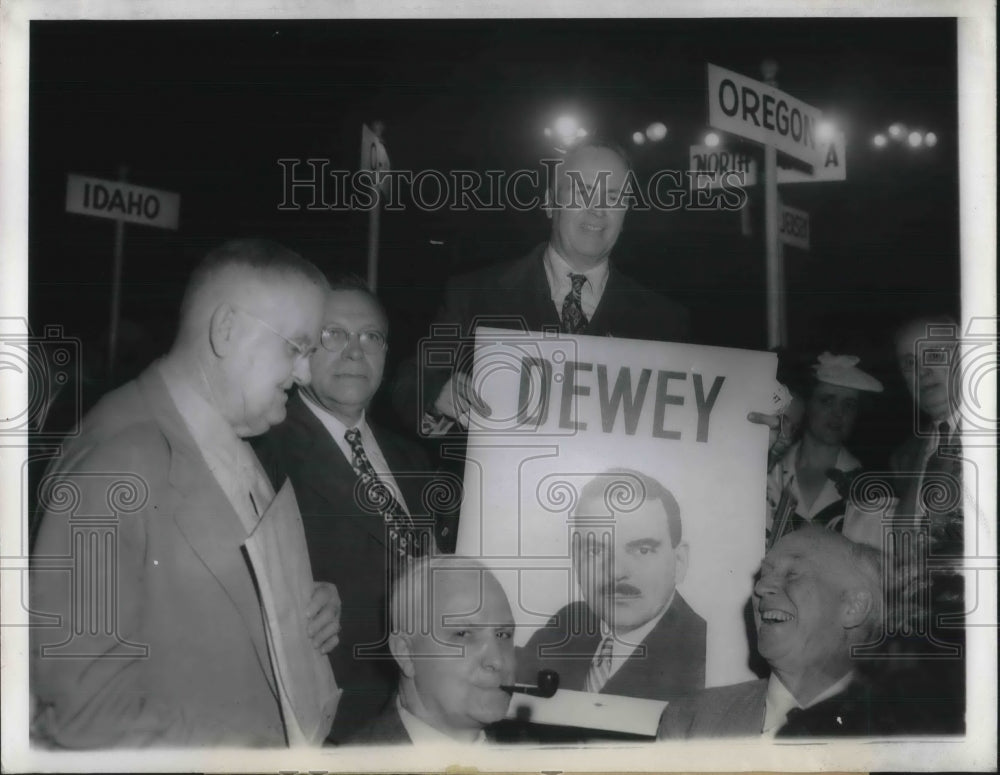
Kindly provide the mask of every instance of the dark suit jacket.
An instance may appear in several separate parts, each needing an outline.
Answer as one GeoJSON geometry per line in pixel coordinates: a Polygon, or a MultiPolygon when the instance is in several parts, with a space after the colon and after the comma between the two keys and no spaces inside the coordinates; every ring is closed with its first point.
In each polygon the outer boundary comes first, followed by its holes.
{"type": "MultiPolygon", "coordinates": [[[[646,651],[642,656],[639,649],[623,664],[602,689],[601,693],[659,700],[666,700],[703,689],[705,682],[706,625],[678,592],[668,610],[642,643],[646,651]]],[[[578,601],[564,608],[553,617],[547,625],[535,633],[519,655],[518,664],[519,681],[533,682],[539,669],[555,669],[560,675],[560,688],[583,690],[593,657],[601,641],[599,622],[584,602],[578,601]],[[567,633],[571,622],[582,622],[584,632],[577,634],[567,633]]]]}
{"type": "MultiPolygon", "coordinates": [[[[387,589],[386,539],[383,518],[365,509],[355,498],[356,474],[325,428],[296,392],[288,401],[286,420],[255,442],[257,453],[273,481],[279,484],[289,477],[298,499],[315,579],[336,584],[342,603],[340,643],[330,655],[335,676],[343,692],[331,736],[338,742],[376,716],[396,687],[396,667],[384,643],[386,635],[387,589]],[[372,655],[355,654],[356,647],[381,644],[372,655]]],[[[367,419],[412,516],[419,519],[427,512],[423,505],[424,488],[434,480],[425,455],[417,445],[379,427],[367,419]]]]}
{"type": "Polygon", "coordinates": [[[890,456],[890,466],[895,474],[893,479],[899,503],[896,514],[905,521],[912,517],[918,509],[920,484],[927,488],[927,516],[930,522],[931,554],[956,557],[964,555],[962,472],[962,455],[961,444],[957,435],[950,442],[944,441],[944,454],[940,454],[924,468],[924,461],[935,441],[933,437],[920,437],[913,435],[897,447],[890,456]]]}
{"type": "MultiPolygon", "coordinates": [[[[434,341],[427,343],[418,358],[401,364],[395,384],[393,401],[408,427],[418,428],[423,411],[432,404],[454,369],[471,371],[471,345],[458,340],[473,336],[476,325],[530,331],[559,328],[560,316],[552,299],[543,264],[544,242],[526,256],[453,279],[447,285],[444,304],[437,316],[431,332],[434,341]],[[433,351],[435,364],[448,363],[453,365],[433,366],[426,358],[433,351]],[[445,326],[454,330],[444,333],[445,326]]],[[[662,341],[686,342],[688,337],[689,315],[685,308],[643,287],[622,272],[611,261],[608,280],[597,308],[584,333],[589,335],[662,341]]]]}
{"type": "Polygon", "coordinates": [[[411,745],[412,741],[403,724],[395,703],[391,703],[377,716],[346,741],[349,745],[411,745]]]}
{"type": "MultiPolygon", "coordinates": [[[[935,711],[954,711],[953,705],[930,698],[906,697],[859,676],[840,693],[804,710],[796,709],[790,712],[786,721],[777,731],[776,737],[883,737],[897,735],[930,734],[942,729],[927,721],[935,711]]],[[[766,710],[767,678],[728,686],[717,687],[671,702],[664,713],[658,733],[659,739],[676,739],[706,737],[752,737],[760,735],[766,710]]],[[[962,732],[953,725],[947,731],[962,732]]]]}
{"type": "MultiPolygon", "coordinates": [[[[381,713],[347,740],[348,745],[400,745],[413,743],[401,719],[393,697],[381,713]]],[[[509,739],[497,734],[498,729],[503,730],[511,726],[514,722],[503,720],[486,728],[486,739],[491,742],[505,742],[514,741],[513,736],[509,739]]]]}
{"type": "MultiPolygon", "coordinates": [[[[64,496],[73,491],[78,501],[54,498],[43,516],[33,553],[31,596],[33,613],[59,615],[33,628],[31,690],[43,711],[34,731],[48,743],[68,748],[124,746],[285,745],[285,737],[254,579],[241,549],[247,535],[235,510],[206,465],[155,364],[136,379],[109,394],[85,417],[81,435],[70,442],[50,473],[59,475],[64,496]],[[116,585],[109,610],[103,597],[85,600],[82,613],[73,598],[70,577],[74,553],[71,535],[104,548],[88,561],[113,563],[116,585]],[[102,624],[97,634],[72,638],[74,619],[92,612],[102,624]],[[39,654],[43,644],[55,649],[49,657],[39,654]],[[47,570],[53,559],[60,568],[47,570]]],[[[99,565],[90,569],[104,579],[107,571],[99,565]]]]}

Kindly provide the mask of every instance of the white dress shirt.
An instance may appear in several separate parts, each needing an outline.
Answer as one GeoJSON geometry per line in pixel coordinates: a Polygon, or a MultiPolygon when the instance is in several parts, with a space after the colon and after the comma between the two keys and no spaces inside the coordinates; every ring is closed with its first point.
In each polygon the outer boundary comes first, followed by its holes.
{"type": "MultiPolygon", "coordinates": [[[[189,380],[167,361],[160,361],[159,369],[168,391],[210,471],[236,512],[248,537],[253,533],[261,518],[274,501],[275,493],[254,451],[246,441],[239,437],[217,409],[191,386],[189,380]]],[[[264,626],[264,632],[289,745],[296,746],[316,743],[307,739],[298,723],[287,677],[291,672],[285,652],[276,641],[277,622],[275,612],[284,602],[275,600],[265,579],[258,576],[259,598],[264,626]]],[[[211,391],[205,378],[205,388],[211,391]]]]}
{"type": "Polygon", "coordinates": [[[371,464],[381,480],[392,492],[397,501],[407,514],[412,514],[409,509],[375,438],[366,421],[364,411],[356,424],[348,426],[319,404],[305,391],[299,391],[304,403],[320,421],[327,430],[349,464],[353,465],[353,452],[345,437],[346,432],[351,428],[357,428],[360,432],[363,446],[371,464]]]}
{"type": "Polygon", "coordinates": [[[804,709],[818,704],[843,691],[850,683],[854,675],[853,671],[848,673],[814,698],[808,705],[801,705],[779,679],[775,673],[771,674],[769,678],[765,703],[765,714],[762,731],[762,735],[768,737],[774,737],[787,720],[787,714],[794,708],[804,709]]]}
{"type": "MultiPolygon", "coordinates": [[[[453,745],[461,742],[434,727],[421,719],[403,707],[400,697],[396,696],[396,707],[403,725],[414,745],[431,744],[440,744],[444,743],[453,745]]],[[[484,730],[480,729],[477,737],[469,744],[482,744],[487,742],[484,730]]]]}
{"type": "Polygon", "coordinates": [[[169,393],[213,476],[225,494],[239,517],[248,536],[274,498],[274,491],[253,450],[247,442],[239,437],[217,409],[191,386],[188,379],[177,371],[168,361],[160,361],[159,370],[169,393]]]}
{"type": "Polygon", "coordinates": [[[566,296],[573,288],[569,274],[584,274],[587,278],[581,289],[581,307],[589,322],[591,320],[603,294],[609,275],[609,264],[607,258],[586,272],[580,272],[570,266],[568,262],[549,244],[544,252],[543,262],[552,300],[560,316],[566,296]]]}

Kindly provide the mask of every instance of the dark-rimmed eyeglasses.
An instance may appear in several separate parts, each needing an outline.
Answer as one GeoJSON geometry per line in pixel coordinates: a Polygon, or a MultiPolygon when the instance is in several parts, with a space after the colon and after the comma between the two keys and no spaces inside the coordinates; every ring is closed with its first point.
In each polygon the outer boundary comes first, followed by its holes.
{"type": "Polygon", "coordinates": [[[377,330],[367,330],[359,332],[351,332],[335,326],[329,326],[322,330],[320,340],[322,347],[328,351],[338,353],[344,350],[356,336],[361,350],[368,354],[376,354],[384,351],[387,345],[387,338],[385,334],[377,330]]]}

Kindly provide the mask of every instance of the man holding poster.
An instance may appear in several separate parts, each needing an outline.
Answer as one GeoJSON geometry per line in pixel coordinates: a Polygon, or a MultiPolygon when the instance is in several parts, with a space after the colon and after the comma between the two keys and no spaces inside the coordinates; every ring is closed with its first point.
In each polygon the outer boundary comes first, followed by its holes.
{"type": "Polygon", "coordinates": [[[565,157],[546,161],[547,189],[544,208],[552,226],[548,241],[536,246],[528,255],[453,279],[446,288],[444,305],[436,317],[431,338],[423,344],[417,359],[402,364],[394,391],[394,403],[407,424],[415,424],[420,416],[423,435],[436,436],[449,431],[455,423],[466,427],[469,410],[480,398],[470,389],[471,341],[478,323],[523,331],[557,330],[564,333],[669,341],[687,341],[690,316],[684,307],[639,285],[611,262],[611,254],[620,235],[627,211],[630,166],[621,147],[592,139],[578,144],[565,157]],[[440,338],[435,332],[448,332],[440,338]]]}
{"type": "Polygon", "coordinates": [[[563,688],[662,700],[704,689],[706,623],[675,589],[686,574],[690,547],[683,539],[680,509],[674,496],[658,481],[637,471],[615,468],[585,483],[573,519],[572,549],[574,570],[584,600],[569,604],[533,636],[518,659],[521,680],[528,681],[542,668],[557,670],[563,688]]]}

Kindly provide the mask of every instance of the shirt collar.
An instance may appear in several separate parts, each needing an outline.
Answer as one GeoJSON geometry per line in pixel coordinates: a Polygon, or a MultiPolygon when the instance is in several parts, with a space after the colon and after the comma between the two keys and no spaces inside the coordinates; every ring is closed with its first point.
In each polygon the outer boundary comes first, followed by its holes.
{"type": "Polygon", "coordinates": [[[607,257],[588,271],[581,272],[573,268],[557,250],[549,243],[546,247],[543,258],[543,262],[553,300],[561,304],[572,285],[569,274],[584,274],[593,290],[595,298],[601,298],[609,276],[610,266],[607,257]]]}
{"type": "Polygon", "coordinates": [[[363,410],[361,416],[357,422],[349,426],[344,423],[324,407],[319,404],[307,391],[300,390],[299,394],[305,404],[327,429],[335,439],[343,439],[347,430],[357,427],[364,435],[367,429],[365,410],[363,410]]]}
{"type": "Polygon", "coordinates": [[[167,388],[198,448],[207,456],[213,456],[225,461],[235,469],[246,462],[241,459],[245,456],[245,442],[235,432],[216,407],[207,400],[196,390],[187,376],[182,373],[168,360],[160,360],[157,366],[167,388]]]}
{"type": "MultiPolygon", "coordinates": [[[[413,743],[417,745],[421,744],[436,743],[461,744],[461,742],[451,737],[445,733],[429,724],[412,713],[402,705],[401,698],[397,694],[396,701],[396,708],[404,727],[413,743]]],[[[482,744],[487,742],[484,729],[480,729],[478,735],[470,744],[482,744]]]]}

